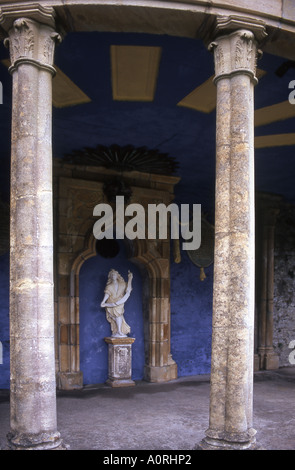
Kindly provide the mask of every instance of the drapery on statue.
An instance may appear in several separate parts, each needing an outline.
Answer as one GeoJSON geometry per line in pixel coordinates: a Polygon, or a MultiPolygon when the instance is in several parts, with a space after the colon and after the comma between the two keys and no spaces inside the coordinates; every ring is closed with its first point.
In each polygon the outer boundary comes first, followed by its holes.
{"type": "Polygon", "coordinates": [[[126,322],[123,315],[124,313],[124,305],[130,295],[132,288],[132,284],[133,274],[128,270],[128,282],[126,283],[121,275],[115,270],[113,269],[109,271],[107,283],[104,292],[105,294],[100,306],[106,309],[106,319],[110,322],[112,334],[113,337],[126,337],[130,332],[130,326],[126,322]]]}

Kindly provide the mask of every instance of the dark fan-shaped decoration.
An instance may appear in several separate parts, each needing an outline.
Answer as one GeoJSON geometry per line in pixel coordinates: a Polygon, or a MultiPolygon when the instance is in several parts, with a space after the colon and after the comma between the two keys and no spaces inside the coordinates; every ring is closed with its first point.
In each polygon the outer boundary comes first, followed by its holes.
{"type": "Polygon", "coordinates": [[[174,158],[162,153],[157,150],[151,150],[146,147],[135,148],[134,146],[130,145],[122,147],[115,144],[109,147],[101,145],[99,145],[95,148],[89,148],[87,147],[81,150],[76,150],[71,153],[64,156],[64,161],[68,163],[97,166],[102,166],[108,168],[115,169],[122,172],[125,171],[136,171],[159,174],[168,175],[174,174],[178,167],[178,164],[174,158]]]}

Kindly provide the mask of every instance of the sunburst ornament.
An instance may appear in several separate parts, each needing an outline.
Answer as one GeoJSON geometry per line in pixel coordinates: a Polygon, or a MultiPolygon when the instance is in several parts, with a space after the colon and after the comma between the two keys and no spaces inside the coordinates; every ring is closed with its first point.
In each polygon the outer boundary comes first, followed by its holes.
{"type": "Polygon", "coordinates": [[[97,166],[114,169],[121,172],[134,171],[167,175],[172,175],[178,168],[178,164],[173,156],[171,157],[164,153],[161,153],[157,150],[144,147],[135,148],[134,146],[130,145],[122,147],[116,144],[108,146],[99,145],[95,148],[86,147],[80,150],[75,150],[70,154],[64,155],[64,161],[68,163],[97,166]]]}

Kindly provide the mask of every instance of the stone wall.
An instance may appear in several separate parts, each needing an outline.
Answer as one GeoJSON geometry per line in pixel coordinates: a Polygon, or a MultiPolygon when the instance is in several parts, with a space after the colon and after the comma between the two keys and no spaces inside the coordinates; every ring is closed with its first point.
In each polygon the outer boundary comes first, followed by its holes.
{"type": "Polygon", "coordinates": [[[274,348],[279,356],[279,366],[290,366],[289,355],[292,350],[288,347],[291,341],[295,339],[295,238],[295,206],[284,204],[278,217],[276,227],[275,236],[274,295],[274,348]]]}

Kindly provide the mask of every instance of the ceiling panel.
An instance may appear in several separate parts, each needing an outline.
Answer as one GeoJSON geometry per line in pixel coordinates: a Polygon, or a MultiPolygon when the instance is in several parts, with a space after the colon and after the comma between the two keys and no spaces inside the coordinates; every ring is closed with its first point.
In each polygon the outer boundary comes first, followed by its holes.
{"type": "MultiPolygon", "coordinates": [[[[215,109],[216,105],[216,86],[213,81],[215,75],[213,75],[208,79],[186,96],[179,102],[178,101],[178,106],[183,106],[200,112],[207,113],[211,113],[215,109]]],[[[260,79],[266,72],[260,69],[257,69],[257,78],[260,79]]]]}
{"type": "Polygon", "coordinates": [[[56,74],[53,80],[53,105],[58,108],[62,108],[90,102],[91,100],[73,81],[56,66],[55,65],[56,74]]]}
{"type": "Polygon", "coordinates": [[[111,52],[112,82],[113,100],[134,101],[153,101],[155,93],[161,54],[161,47],[139,46],[125,46],[111,45],[111,52]]]}
{"type": "Polygon", "coordinates": [[[255,148],[277,147],[280,146],[288,146],[295,145],[295,133],[289,133],[287,134],[276,134],[272,135],[260,136],[255,137],[255,148]]]}
{"type": "Polygon", "coordinates": [[[216,87],[213,82],[214,75],[212,76],[204,82],[198,87],[193,90],[193,91],[181,100],[178,104],[178,106],[182,106],[199,111],[205,113],[210,113],[215,109],[216,105],[216,87]]]}
{"type": "MultiPolygon", "coordinates": [[[[91,100],[73,81],[56,66],[54,66],[56,73],[53,79],[52,86],[52,98],[53,106],[60,108],[68,107],[81,104],[90,102],[91,100]]],[[[8,68],[10,65],[10,59],[5,59],[0,62],[8,68]]]]}
{"type": "Polygon", "coordinates": [[[279,103],[258,109],[255,112],[255,125],[256,127],[269,124],[271,123],[280,121],[295,117],[295,106],[289,103],[289,101],[284,101],[279,103]]]}

